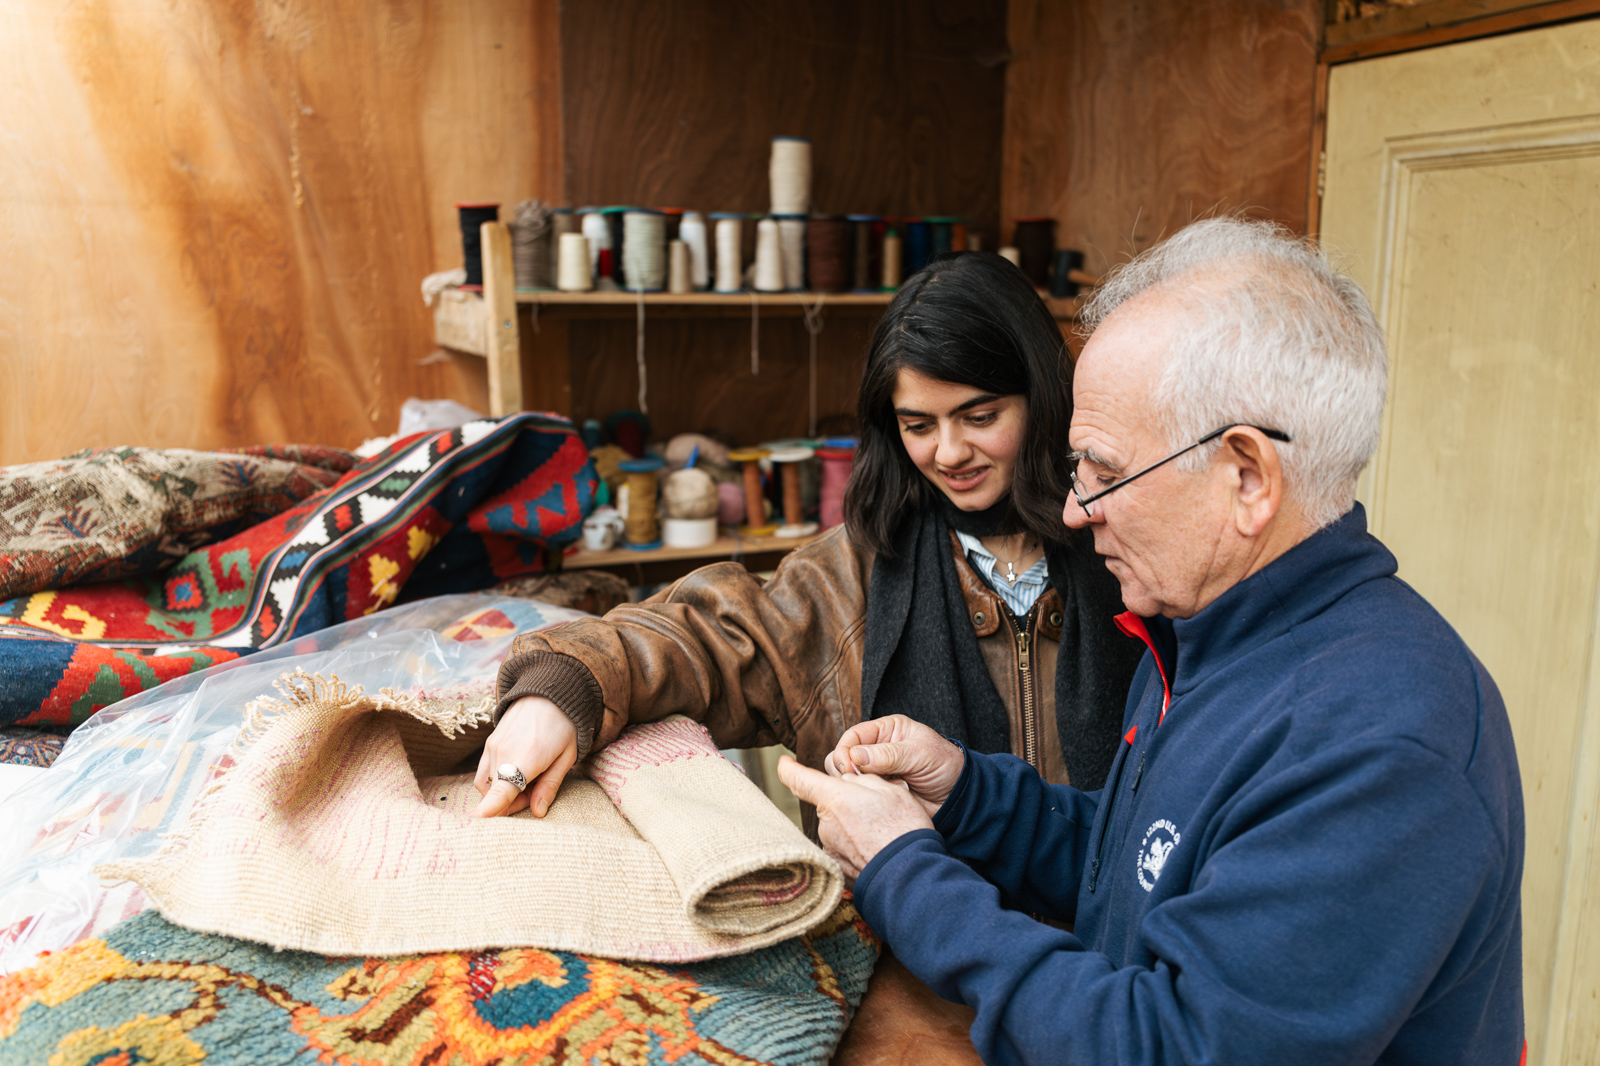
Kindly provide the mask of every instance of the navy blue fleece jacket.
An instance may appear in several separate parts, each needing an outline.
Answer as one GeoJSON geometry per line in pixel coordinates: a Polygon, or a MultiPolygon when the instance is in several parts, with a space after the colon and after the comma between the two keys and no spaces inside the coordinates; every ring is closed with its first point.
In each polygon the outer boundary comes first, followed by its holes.
{"type": "Polygon", "coordinates": [[[974,1007],[973,1042],[988,1063],[1430,1064],[1515,1066],[1522,1050],[1520,886],[1524,815],[1511,729],[1493,680],[1446,622],[1395,574],[1395,559],[1366,529],[1359,506],[1185,620],[1121,618],[1119,624],[1151,645],[1130,690],[1122,741],[1105,788],[1092,794],[1046,783],[1017,758],[967,753],[961,779],[929,829],[903,835],[875,857],[856,882],[856,905],[907,966],[939,994],[974,1007]],[[1035,921],[1025,911],[1074,923],[1072,934],[1035,921]]]}

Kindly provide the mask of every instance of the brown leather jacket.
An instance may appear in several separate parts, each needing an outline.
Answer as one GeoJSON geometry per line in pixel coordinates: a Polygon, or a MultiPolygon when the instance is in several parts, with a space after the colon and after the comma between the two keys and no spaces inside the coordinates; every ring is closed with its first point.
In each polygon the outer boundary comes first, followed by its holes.
{"type": "MultiPolygon", "coordinates": [[[[550,697],[578,726],[580,757],[616,738],[627,724],[682,713],[703,722],[721,747],[737,748],[784,744],[805,764],[818,768],[846,729],[860,721],[867,592],[874,555],[855,546],[841,526],[788,556],[765,584],[735,562],[700,568],[643,603],[619,606],[603,617],[518,636],[500,671],[498,712],[523,695],[550,697]]],[[[1021,634],[997,595],[978,577],[952,533],[951,539],[970,619],[987,667],[1009,712],[1014,754],[1031,762],[1049,781],[1068,783],[1055,718],[1055,669],[1062,618],[1060,595],[1051,587],[1034,604],[1026,629],[1037,636],[1021,634]]]]}

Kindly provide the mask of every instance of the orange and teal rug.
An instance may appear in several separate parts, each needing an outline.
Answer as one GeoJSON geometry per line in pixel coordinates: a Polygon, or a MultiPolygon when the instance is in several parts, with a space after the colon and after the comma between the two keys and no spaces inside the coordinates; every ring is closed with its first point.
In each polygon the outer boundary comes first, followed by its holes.
{"type": "Polygon", "coordinates": [[[652,1066],[718,1064],[819,1064],[827,1061],[864,994],[879,946],[848,900],[813,932],[749,954],[672,968],[533,949],[373,958],[333,958],[193,932],[146,911],[96,937],[44,957],[34,968],[0,978],[0,1062],[103,1065],[338,1063],[342,1066],[486,1066],[490,1064],[627,1063],[652,1066]]]}

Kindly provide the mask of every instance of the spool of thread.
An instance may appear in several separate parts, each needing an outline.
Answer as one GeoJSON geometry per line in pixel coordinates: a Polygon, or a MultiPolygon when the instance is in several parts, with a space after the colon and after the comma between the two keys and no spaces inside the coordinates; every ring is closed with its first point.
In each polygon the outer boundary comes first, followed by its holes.
{"type": "Polygon", "coordinates": [[[806,289],[806,246],[805,241],[807,222],[803,216],[777,217],[782,266],[783,288],[790,291],[800,291],[806,289]]]}
{"type": "Polygon", "coordinates": [[[828,441],[816,451],[822,465],[820,496],[820,526],[825,529],[842,524],[843,520],[842,510],[844,494],[853,466],[857,445],[853,438],[835,438],[828,441]]]}
{"type": "Polygon", "coordinates": [[[571,232],[560,235],[559,256],[556,287],[561,291],[574,292],[588,291],[593,288],[594,278],[591,268],[590,240],[581,234],[571,232]]]}
{"type": "Polygon", "coordinates": [[[684,215],[679,227],[679,237],[687,246],[690,258],[690,282],[694,290],[703,290],[709,285],[709,262],[707,233],[705,221],[699,212],[688,211],[684,215]]]}
{"type": "Polygon", "coordinates": [[[982,242],[981,235],[975,232],[970,232],[966,235],[965,242],[965,250],[972,252],[977,252],[982,250],[982,242]]]}
{"type": "Polygon", "coordinates": [[[937,217],[931,216],[926,220],[932,231],[931,255],[944,254],[954,250],[954,229],[955,219],[941,216],[937,217]]]}
{"type": "Polygon", "coordinates": [[[759,461],[771,454],[763,449],[744,449],[730,452],[729,460],[742,464],[746,524],[742,531],[750,535],[766,535],[773,528],[766,522],[759,461]]]}
{"type": "Polygon", "coordinates": [[[664,241],[669,244],[674,240],[680,239],[681,222],[685,214],[685,209],[676,207],[661,207],[655,209],[662,215],[664,224],[664,241]]]}
{"type": "Polygon", "coordinates": [[[601,276],[602,256],[605,260],[605,266],[608,273],[610,267],[609,254],[611,247],[610,231],[604,216],[597,209],[588,209],[581,215],[581,233],[587,239],[592,279],[596,280],[601,276]]]}
{"type": "Polygon", "coordinates": [[[715,268],[716,274],[715,291],[727,293],[742,291],[742,217],[730,214],[714,214],[716,254],[715,268]]]}
{"type": "Polygon", "coordinates": [[[617,287],[626,287],[626,279],[623,258],[626,252],[625,245],[626,233],[624,221],[625,213],[634,209],[624,206],[610,206],[602,208],[600,212],[606,222],[611,242],[610,271],[602,270],[602,278],[608,277],[617,287]]]}
{"type": "Polygon", "coordinates": [[[1053,297],[1060,298],[1076,297],[1080,292],[1080,281],[1073,276],[1083,277],[1084,253],[1078,250],[1064,248],[1057,250],[1052,271],[1050,292],[1053,297]]]}
{"type": "Polygon", "coordinates": [[[1014,246],[1005,246],[998,249],[997,254],[1020,268],[1021,258],[1020,251],[1014,246]]]}
{"type": "Polygon", "coordinates": [[[630,547],[643,548],[658,546],[660,538],[659,522],[657,511],[658,477],[664,463],[659,456],[647,456],[642,458],[625,460],[620,464],[625,474],[628,493],[628,507],[625,519],[624,535],[630,547]]]}
{"type": "Polygon", "coordinates": [[[842,292],[850,287],[853,243],[851,223],[839,216],[821,216],[810,219],[807,225],[808,277],[810,289],[819,292],[842,292]]]}
{"type": "Polygon", "coordinates": [[[669,243],[668,291],[674,294],[685,294],[691,292],[693,288],[691,281],[691,258],[689,245],[681,240],[674,240],[669,243]]]}
{"type": "Polygon", "coordinates": [[[809,535],[817,530],[817,523],[806,523],[803,517],[800,464],[812,458],[814,451],[806,447],[793,447],[774,450],[770,456],[771,463],[780,471],[782,482],[782,493],[784,524],[777,529],[776,535],[782,537],[797,537],[809,535]]]}
{"type": "Polygon", "coordinates": [[[913,219],[906,222],[903,251],[905,277],[916,273],[927,265],[933,256],[932,226],[926,219],[913,219]]]}
{"type": "Polygon", "coordinates": [[[881,254],[882,263],[881,286],[884,291],[891,291],[898,289],[901,281],[901,238],[892,230],[888,230],[883,239],[881,254]]]}
{"type": "Polygon", "coordinates": [[[556,208],[551,211],[550,219],[549,244],[549,259],[547,267],[547,284],[554,287],[559,276],[560,258],[560,241],[562,236],[568,233],[577,232],[577,219],[571,208],[556,208]]]}
{"type": "Polygon", "coordinates": [[[969,250],[967,228],[965,222],[959,218],[952,221],[951,228],[951,251],[964,251],[969,250]]]}
{"type": "Polygon", "coordinates": [[[498,203],[476,202],[456,202],[463,249],[463,261],[466,274],[465,286],[481,287],[483,283],[480,227],[483,223],[498,221],[498,203]]]}
{"type": "Polygon", "coordinates": [[[874,229],[875,216],[865,215],[849,215],[848,220],[852,229],[853,250],[852,263],[852,287],[857,291],[868,291],[874,287],[875,276],[872,270],[873,265],[874,229]]]}
{"type": "Polygon", "coordinates": [[[623,218],[625,234],[623,247],[624,267],[623,275],[629,291],[661,291],[665,285],[666,263],[664,232],[665,217],[659,212],[646,209],[625,211],[623,218]]]}
{"type": "Polygon", "coordinates": [[[778,292],[783,290],[785,280],[779,223],[772,218],[759,220],[757,227],[754,288],[761,292],[778,292]]]}
{"type": "Polygon", "coordinates": [[[773,215],[805,215],[810,209],[811,175],[812,171],[811,144],[808,138],[780,136],[772,138],[769,168],[770,188],[770,210],[773,215]]]}
{"type": "Polygon", "coordinates": [[[550,252],[551,211],[540,200],[530,199],[518,203],[514,209],[510,230],[515,287],[519,289],[546,289],[551,287],[549,267],[552,259],[550,252]]]}
{"type": "Polygon", "coordinates": [[[1048,287],[1049,274],[1055,251],[1055,220],[1047,217],[1015,219],[1013,242],[1020,254],[1019,267],[1032,284],[1038,288],[1048,287]]]}

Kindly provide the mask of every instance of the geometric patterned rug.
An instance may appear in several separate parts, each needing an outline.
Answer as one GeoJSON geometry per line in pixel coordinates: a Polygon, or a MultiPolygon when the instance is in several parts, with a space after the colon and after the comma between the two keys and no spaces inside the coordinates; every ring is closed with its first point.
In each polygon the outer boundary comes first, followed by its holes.
{"type": "Polygon", "coordinates": [[[101,708],[170,680],[402,602],[440,594],[477,591],[544,568],[544,551],[575,541],[593,502],[596,479],[586,451],[567,419],[525,413],[401,439],[292,508],[234,535],[191,552],[168,569],[126,580],[40,591],[0,603],[0,724],[75,726],[101,708]]]}
{"type": "Polygon", "coordinates": [[[678,1064],[816,1064],[826,1062],[861,1000],[878,955],[878,944],[847,898],[832,916],[810,933],[752,953],[671,968],[536,949],[429,954],[383,958],[336,958],[295,951],[276,952],[259,944],[195,932],[170,924],[152,909],[42,960],[33,968],[0,978],[0,1062],[212,1064],[336,1063],[381,1066],[596,1063],[678,1064]]]}

